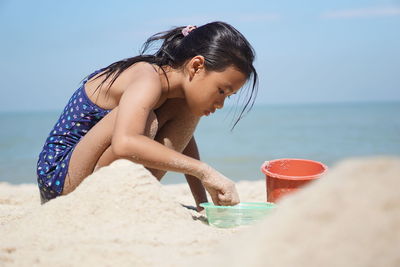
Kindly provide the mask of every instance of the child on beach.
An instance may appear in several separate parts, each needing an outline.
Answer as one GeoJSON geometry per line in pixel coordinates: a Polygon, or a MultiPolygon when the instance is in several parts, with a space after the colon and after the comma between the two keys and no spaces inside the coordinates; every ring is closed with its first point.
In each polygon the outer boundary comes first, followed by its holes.
{"type": "Polygon", "coordinates": [[[205,163],[201,162],[193,133],[201,117],[210,115],[224,106],[225,99],[238,91],[248,80],[252,79],[252,85],[246,95],[248,99],[236,122],[241,118],[245,109],[252,106],[257,90],[257,72],[253,66],[254,50],[242,34],[229,24],[222,22],[212,22],[199,27],[194,26],[180,27],[153,35],[145,42],[141,55],[118,61],[87,76],[72,96],[48,137],[39,156],[37,167],[38,183],[42,204],[58,196],[70,193],[89,175],[98,169],[109,164],[118,159],[126,159],[144,165],[159,181],[168,170],[185,174],[199,211],[199,203],[207,202],[206,189],[216,205],[234,205],[239,203],[239,196],[232,181],[205,163]],[[148,49],[158,41],[162,41],[161,47],[153,54],[144,54],[148,49]]]}

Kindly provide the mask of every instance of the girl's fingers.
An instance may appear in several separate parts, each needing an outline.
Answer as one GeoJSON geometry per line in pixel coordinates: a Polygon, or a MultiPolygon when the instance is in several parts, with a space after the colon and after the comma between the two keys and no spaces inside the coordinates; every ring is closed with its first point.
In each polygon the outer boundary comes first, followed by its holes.
{"type": "Polygon", "coordinates": [[[220,202],[218,197],[217,194],[210,194],[213,202],[215,206],[216,205],[220,205],[220,202]]]}
{"type": "Polygon", "coordinates": [[[220,200],[221,205],[228,206],[236,205],[238,202],[234,200],[234,198],[229,194],[218,194],[219,202],[220,200]]]}
{"type": "Polygon", "coordinates": [[[233,204],[235,205],[240,203],[240,201],[239,196],[236,196],[232,201],[233,204]]]}
{"type": "Polygon", "coordinates": [[[224,194],[220,193],[219,192],[218,197],[221,202],[231,202],[232,200],[232,195],[227,193],[224,194]]]}

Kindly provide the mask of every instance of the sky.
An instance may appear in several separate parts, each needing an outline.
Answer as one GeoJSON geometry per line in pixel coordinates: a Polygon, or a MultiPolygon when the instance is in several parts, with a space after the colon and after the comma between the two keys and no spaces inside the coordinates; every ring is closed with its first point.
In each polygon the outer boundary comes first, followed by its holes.
{"type": "Polygon", "coordinates": [[[250,1],[212,1],[206,0],[198,1],[49,1],[0,0],[0,94],[0,111],[29,111],[62,110],[72,94],[78,87],[80,82],[87,74],[121,59],[137,55],[142,44],[152,34],[169,29],[174,26],[199,25],[218,20],[227,22],[244,34],[256,51],[255,65],[260,79],[256,104],[298,104],[344,102],[400,101],[400,0],[382,1],[339,0],[331,1],[250,1]]]}

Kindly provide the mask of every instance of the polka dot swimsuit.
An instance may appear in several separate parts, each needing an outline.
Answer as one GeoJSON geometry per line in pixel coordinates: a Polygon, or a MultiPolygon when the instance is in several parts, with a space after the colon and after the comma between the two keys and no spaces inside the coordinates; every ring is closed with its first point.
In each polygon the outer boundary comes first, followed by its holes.
{"type": "Polygon", "coordinates": [[[92,127],[111,111],[99,107],[90,100],[87,95],[84,88],[85,83],[104,69],[100,69],[91,74],[85,79],[80,87],[75,91],[45,142],[37,163],[37,179],[42,202],[43,203],[62,194],[65,179],[67,174],[70,159],[72,152],[79,141],[92,127]]]}

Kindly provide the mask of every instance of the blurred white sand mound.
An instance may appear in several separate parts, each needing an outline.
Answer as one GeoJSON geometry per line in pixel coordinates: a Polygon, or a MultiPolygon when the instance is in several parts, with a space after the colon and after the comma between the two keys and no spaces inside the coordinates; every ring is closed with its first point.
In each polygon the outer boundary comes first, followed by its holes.
{"type": "MultiPolygon", "coordinates": [[[[332,170],[323,178],[297,193],[283,200],[276,212],[254,227],[234,236],[208,260],[214,266],[277,266],[281,267],[298,266],[352,266],[375,266],[396,267],[400,266],[400,158],[395,158],[381,157],[377,158],[346,160],[332,170]]],[[[198,266],[205,266],[204,258],[198,266]]]]}

